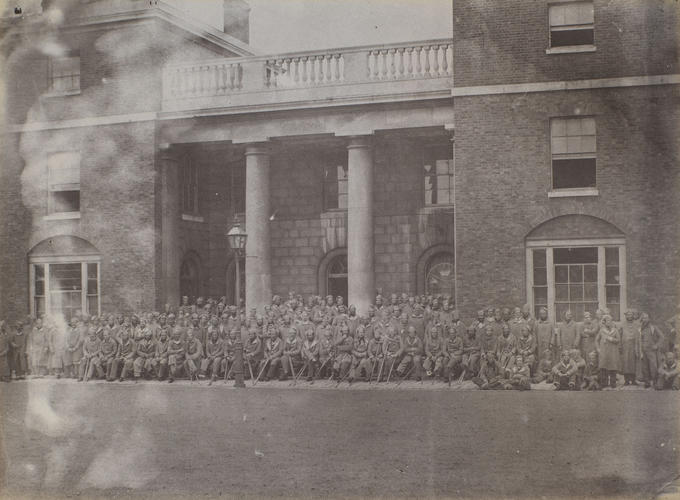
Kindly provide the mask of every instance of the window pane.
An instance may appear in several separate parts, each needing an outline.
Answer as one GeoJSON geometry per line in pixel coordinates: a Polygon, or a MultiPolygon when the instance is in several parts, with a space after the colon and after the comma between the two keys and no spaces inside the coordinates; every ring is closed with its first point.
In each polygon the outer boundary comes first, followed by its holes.
{"type": "Polygon", "coordinates": [[[551,30],[551,47],[573,46],[578,45],[594,45],[594,31],[592,27],[580,29],[556,30],[551,30]]]}
{"type": "Polygon", "coordinates": [[[583,265],[584,273],[584,282],[589,283],[597,283],[597,265],[583,265]]]}
{"type": "Polygon", "coordinates": [[[436,174],[439,175],[447,175],[448,177],[449,171],[449,160],[445,159],[438,159],[436,162],[436,174]]]}
{"type": "Polygon", "coordinates": [[[88,279],[87,286],[87,294],[90,295],[96,295],[98,292],[97,287],[98,289],[98,284],[96,279],[88,279]]]}
{"type": "Polygon", "coordinates": [[[579,301],[583,300],[583,285],[579,284],[575,285],[570,285],[569,287],[570,301],[579,301]]]}
{"type": "Polygon", "coordinates": [[[620,321],[620,305],[618,304],[607,304],[607,307],[609,310],[613,320],[616,321],[620,321]]]}
{"type": "Polygon", "coordinates": [[[557,264],[575,264],[579,263],[588,264],[596,264],[598,261],[598,252],[596,247],[575,247],[573,248],[556,248],[553,250],[554,254],[554,262],[557,264]]]}
{"type": "Polygon", "coordinates": [[[567,303],[556,303],[555,305],[555,309],[556,317],[560,319],[564,317],[564,313],[568,310],[570,310],[570,305],[567,303]]]}
{"type": "Polygon", "coordinates": [[[620,301],[619,297],[620,289],[618,285],[611,286],[607,285],[606,288],[606,300],[607,304],[612,303],[618,304],[620,301]]]}
{"type": "Polygon", "coordinates": [[[534,287],[534,303],[537,305],[547,305],[547,287],[534,287]]]}
{"type": "Polygon", "coordinates": [[[584,158],[582,159],[553,159],[552,164],[552,180],[554,189],[561,189],[591,187],[596,187],[596,158],[584,158]]]}
{"type": "Polygon", "coordinates": [[[337,208],[344,209],[346,209],[348,205],[347,204],[347,195],[345,194],[343,194],[338,196],[338,203],[337,208]]]}
{"type": "Polygon", "coordinates": [[[584,284],[584,299],[587,301],[598,301],[598,288],[597,283],[592,283],[590,284],[584,284]]]}
{"type": "Polygon", "coordinates": [[[438,175],[437,178],[437,189],[440,190],[448,190],[450,186],[449,183],[450,178],[448,174],[444,175],[438,175]]]}
{"type": "Polygon", "coordinates": [[[617,267],[606,267],[606,284],[619,284],[619,278],[620,280],[619,272],[619,268],[617,267]]]}
{"type": "Polygon", "coordinates": [[[543,286],[547,285],[547,268],[534,268],[533,279],[535,286],[543,286]]]}
{"type": "Polygon", "coordinates": [[[542,249],[538,250],[533,250],[533,264],[535,268],[538,267],[546,267],[546,250],[542,249]]]}
{"type": "Polygon", "coordinates": [[[556,301],[568,301],[569,299],[569,289],[568,285],[556,285],[555,288],[555,297],[556,301]]]}
{"type": "Polygon", "coordinates": [[[56,191],[50,193],[51,203],[51,212],[78,212],[80,209],[80,191],[56,191]]]}
{"type": "Polygon", "coordinates": [[[569,266],[569,283],[583,283],[583,270],[582,266],[578,265],[579,266],[569,266]]]}
{"type": "Polygon", "coordinates": [[[45,294],[45,284],[44,280],[36,280],[35,283],[34,287],[35,293],[34,291],[35,296],[44,296],[45,294]]]}
{"type": "Polygon", "coordinates": [[[437,193],[437,204],[447,204],[450,202],[449,198],[449,194],[448,190],[438,190],[437,193]]]}
{"type": "Polygon", "coordinates": [[[605,261],[607,266],[618,266],[619,262],[619,251],[618,247],[605,247],[605,261]]]}
{"type": "Polygon", "coordinates": [[[81,290],[82,285],[81,280],[81,263],[71,263],[67,264],[50,264],[50,291],[67,290],[81,290]]]}
{"type": "Polygon", "coordinates": [[[552,154],[562,154],[567,153],[567,137],[553,137],[551,143],[552,154]]]}
{"type": "Polygon", "coordinates": [[[426,190],[425,195],[425,203],[426,205],[430,205],[434,204],[433,196],[433,192],[430,190],[426,190]]]}
{"type": "Polygon", "coordinates": [[[87,308],[87,314],[92,315],[97,315],[98,313],[98,298],[95,294],[94,296],[89,296],[88,295],[86,304],[87,308]]]}
{"type": "Polygon", "coordinates": [[[95,263],[88,263],[87,266],[87,271],[88,279],[97,279],[97,264],[95,263]]]}
{"type": "Polygon", "coordinates": [[[39,297],[41,298],[36,297],[34,301],[35,313],[38,317],[44,314],[45,312],[45,298],[43,297],[39,297]]]}
{"type": "Polygon", "coordinates": [[[579,322],[583,320],[584,310],[584,304],[582,303],[578,303],[576,304],[572,304],[570,309],[572,313],[574,321],[579,322]]]}
{"type": "Polygon", "coordinates": [[[556,265],[555,268],[555,282],[558,283],[568,283],[568,266],[560,265],[556,265]]]}

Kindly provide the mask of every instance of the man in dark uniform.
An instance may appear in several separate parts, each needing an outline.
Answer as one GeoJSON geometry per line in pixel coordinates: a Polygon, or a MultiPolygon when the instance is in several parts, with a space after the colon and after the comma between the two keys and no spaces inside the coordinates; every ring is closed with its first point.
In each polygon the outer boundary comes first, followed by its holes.
{"type": "Polygon", "coordinates": [[[144,374],[147,379],[151,378],[152,369],[151,364],[151,360],[154,355],[156,347],[151,329],[145,329],[143,339],[137,342],[137,357],[133,363],[135,382],[144,374]]]}
{"type": "Polygon", "coordinates": [[[351,383],[356,379],[362,376],[363,372],[364,381],[366,381],[370,375],[371,364],[369,360],[368,351],[368,342],[365,336],[365,328],[360,324],[355,333],[352,351],[352,363],[349,376],[349,382],[351,383]]]}
{"type": "Polygon", "coordinates": [[[658,390],[671,389],[676,390],[680,390],[680,372],[678,369],[677,363],[674,352],[671,351],[666,353],[663,363],[659,367],[657,381],[655,388],[658,390]]]}
{"type": "Polygon", "coordinates": [[[184,367],[186,372],[190,379],[193,379],[197,375],[200,368],[203,354],[203,347],[201,341],[196,336],[197,328],[192,325],[187,329],[185,346],[186,358],[184,362],[184,367]]]}
{"type": "Polygon", "coordinates": [[[219,374],[223,353],[223,345],[219,338],[218,332],[214,329],[211,333],[205,348],[206,357],[202,360],[201,365],[200,378],[205,378],[209,370],[211,374],[211,382],[214,382],[219,374]]]}
{"type": "Polygon", "coordinates": [[[312,383],[319,365],[319,360],[320,342],[315,337],[314,330],[307,330],[306,334],[306,338],[302,346],[302,360],[305,366],[304,370],[307,376],[307,381],[312,383]]]}
{"type": "Polygon", "coordinates": [[[99,378],[106,378],[107,381],[113,381],[112,374],[112,368],[115,355],[116,357],[118,346],[117,341],[110,335],[111,329],[107,328],[104,328],[103,333],[103,337],[101,341],[98,357],[93,359],[93,363],[99,378]]]}
{"type": "Polygon", "coordinates": [[[576,390],[576,385],[577,367],[575,363],[571,358],[568,350],[564,349],[562,353],[559,362],[552,368],[553,380],[556,390],[576,390]]]}
{"type": "Polygon", "coordinates": [[[169,375],[168,382],[170,383],[174,382],[175,378],[180,375],[184,362],[186,352],[185,348],[185,344],[181,338],[181,332],[179,327],[172,327],[172,337],[168,343],[167,352],[168,366],[170,374],[169,375]]]}
{"type": "Polygon", "coordinates": [[[352,358],[353,340],[349,333],[349,327],[344,323],[339,330],[339,338],[336,340],[335,345],[336,354],[333,365],[334,373],[334,377],[340,380],[344,379],[347,376],[352,363],[352,358]]]}
{"type": "Polygon", "coordinates": [[[659,354],[664,342],[663,334],[651,323],[647,313],[642,313],[640,317],[640,327],[641,349],[642,353],[641,357],[642,377],[647,388],[656,383],[658,372],[659,358],[659,354]]]}
{"type": "Polygon", "coordinates": [[[421,373],[422,367],[421,363],[423,352],[423,342],[417,335],[416,328],[412,325],[408,327],[408,332],[406,337],[402,342],[400,350],[396,357],[402,356],[401,360],[397,368],[397,375],[402,378],[406,375],[406,371],[410,368],[418,382],[423,378],[421,373]]]}
{"type": "Polygon", "coordinates": [[[269,338],[265,341],[264,350],[264,356],[260,367],[258,367],[258,372],[261,371],[268,363],[268,369],[264,379],[264,382],[276,377],[281,364],[281,357],[283,353],[283,342],[275,328],[273,327],[268,329],[269,333],[269,338]]]}
{"type": "Polygon", "coordinates": [[[158,380],[162,380],[167,376],[168,360],[168,351],[169,345],[168,328],[167,326],[163,326],[159,333],[159,337],[155,344],[154,354],[151,360],[151,366],[158,380]]]}
{"type": "Polygon", "coordinates": [[[95,360],[99,357],[100,351],[100,341],[96,334],[96,326],[90,326],[88,333],[88,337],[83,341],[82,350],[83,354],[79,368],[79,373],[78,382],[82,381],[87,374],[87,379],[90,379],[93,375],[95,368],[95,360]],[[86,375],[86,369],[88,372],[86,375]]]}
{"type": "Polygon", "coordinates": [[[435,325],[430,329],[430,334],[425,343],[425,359],[423,366],[428,377],[440,377],[443,375],[442,370],[445,364],[445,350],[444,341],[440,333],[441,328],[439,325],[435,325]]]}
{"type": "Polygon", "coordinates": [[[136,356],[136,345],[130,336],[130,327],[124,327],[121,333],[121,337],[115,357],[114,357],[110,375],[111,379],[115,379],[122,364],[122,369],[119,380],[120,382],[124,381],[128,372],[133,370],[134,361],[136,356]]]}

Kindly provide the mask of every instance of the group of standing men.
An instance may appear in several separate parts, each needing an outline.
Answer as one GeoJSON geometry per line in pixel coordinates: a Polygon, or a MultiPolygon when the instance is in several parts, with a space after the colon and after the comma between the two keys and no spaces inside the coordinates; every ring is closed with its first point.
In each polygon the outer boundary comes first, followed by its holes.
{"type": "Polygon", "coordinates": [[[465,325],[448,297],[392,295],[388,299],[379,294],[365,316],[358,316],[355,306],[345,306],[342,297],[302,297],[291,291],[286,301],[276,295],[262,313],[227,305],[225,300],[199,299],[192,305],[185,296],[180,307],[159,312],[101,317],[75,316],[68,325],[51,319],[29,319],[10,328],[0,323],[0,376],[7,381],[11,372],[20,380],[29,372],[35,376],[65,376],[87,381],[94,377],[110,380],[154,378],[171,382],[177,377],[227,379],[233,375],[236,352],[242,350],[245,376],[253,381],[290,378],[312,381],[322,377],[351,383],[358,380],[379,381],[432,378],[450,382],[471,380],[482,389],[530,389],[532,383],[549,382],[561,390],[616,388],[618,374],[623,374],[624,385],[643,383],[647,387],[680,389],[674,344],[675,322],[667,335],[651,323],[648,314],[628,310],[623,321],[616,324],[606,309],[584,314],[583,322],[575,322],[569,311],[557,325],[549,319],[545,308],[534,318],[528,305],[512,309],[491,307],[478,311],[476,318],[465,325]]]}

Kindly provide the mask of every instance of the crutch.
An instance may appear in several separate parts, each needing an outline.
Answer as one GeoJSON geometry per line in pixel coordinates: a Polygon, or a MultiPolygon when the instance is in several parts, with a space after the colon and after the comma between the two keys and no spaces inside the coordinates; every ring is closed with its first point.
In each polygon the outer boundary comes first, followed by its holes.
{"type": "Polygon", "coordinates": [[[323,369],[328,361],[330,360],[330,355],[321,365],[317,373],[318,373],[320,377],[320,373],[321,374],[323,369]]]}
{"type": "Polygon", "coordinates": [[[289,365],[291,370],[291,375],[293,378],[293,385],[295,385],[296,379],[295,375],[296,373],[292,360],[292,356],[289,355],[288,357],[289,361],[289,365]]]}
{"type": "MultiPolygon", "coordinates": [[[[303,364],[303,365],[296,376],[295,371],[293,371],[293,381],[288,385],[292,385],[295,386],[297,381],[297,380],[303,372],[305,368],[305,364],[303,364]]],[[[292,365],[292,360],[291,363],[292,365]]]]}
{"type": "Polygon", "coordinates": [[[395,356],[392,361],[386,382],[387,383],[389,383],[392,371],[393,371],[394,365],[396,362],[396,356],[395,356]]]}
{"type": "Polygon", "coordinates": [[[253,385],[254,386],[256,385],[260,378],[262,374],[271,360],[270,359],[266,359],[261,370],[260,371],[256,379],[254,380],[253,385]]]}
{"type": "Polygon", "coordinates": [[[234,364],[234,362],[233,359],[230,367],[229,370],[225,370],[224,382],[225,384],[228,382],[228,378],[232,371],[234,364]]]}
{"type": "Polygon", "coordinates": [[[88,382],[89,378],[89,374],[92,357],[91,356],[87,358],[85,366],[85,371],[84,376],[83,378],[85,382],[88,382]]]}
{"type": "Polygon", "coordinates": [[[248,366],[251,379],[252,380],[254,380],[254,377],[251,364],[249,359],[247,358],[246,357],[246,362],[248,366]]]}
{"type": "Polygon", "coordinates": [[[385,357],[384,356],[381,360],[381,361],[380,365],[376,382],[379,383],[380,383],[381,378],[383,370],[385,359],[385,357]]]}
{"type": "Polygon", "coordinates": [[[372,369],[369,378],[368,382],[369,384],[370,385],[372,381],[373,375],[376,365],[376,363],[372,363],[372,369]]]}

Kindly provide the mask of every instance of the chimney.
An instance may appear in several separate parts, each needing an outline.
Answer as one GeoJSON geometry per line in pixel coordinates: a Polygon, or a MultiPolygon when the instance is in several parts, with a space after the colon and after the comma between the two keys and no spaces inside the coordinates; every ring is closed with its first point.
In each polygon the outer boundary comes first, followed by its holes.
{"type": "Polygon", "coordinates": [[[234,37],[246,43],[249,43],[249,17],[250,7],[246,1],[242,0],[224,0],[224,33],[234,37]]]}

